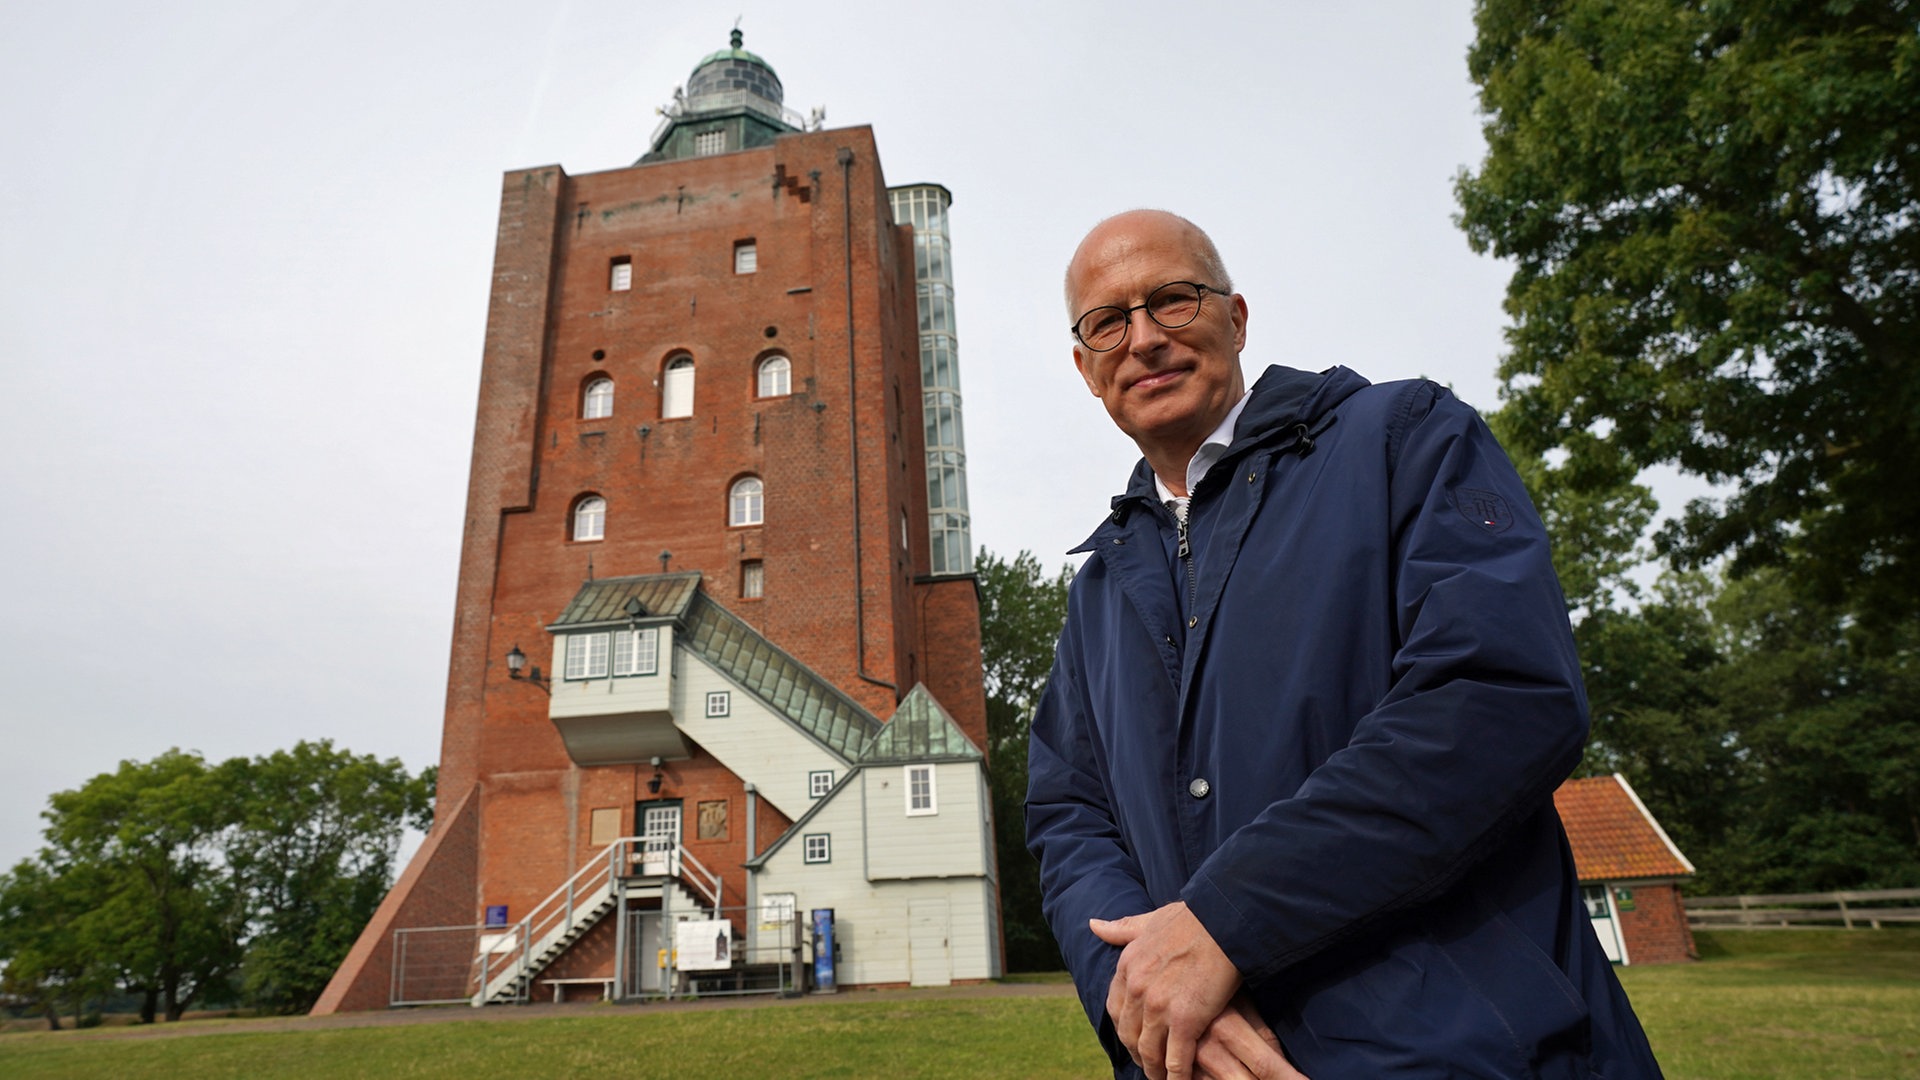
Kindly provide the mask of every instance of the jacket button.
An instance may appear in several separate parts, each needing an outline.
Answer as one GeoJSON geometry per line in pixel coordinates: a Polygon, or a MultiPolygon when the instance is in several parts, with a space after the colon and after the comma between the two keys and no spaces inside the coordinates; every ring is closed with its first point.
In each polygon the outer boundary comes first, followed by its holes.
{"type": "Polygon", "coordinates": [[[1208,780],[1196,777],[1189,783],[1188,790],[1191,796],[1197,799],[1204,799],[1210,792],[1211,786],[1208,780]]]}
{"type": "Polygon", "coordinates": [[[1194,628],[1197,624],[1197,616],[1189,617],[1188,628],[1194,628]]]}

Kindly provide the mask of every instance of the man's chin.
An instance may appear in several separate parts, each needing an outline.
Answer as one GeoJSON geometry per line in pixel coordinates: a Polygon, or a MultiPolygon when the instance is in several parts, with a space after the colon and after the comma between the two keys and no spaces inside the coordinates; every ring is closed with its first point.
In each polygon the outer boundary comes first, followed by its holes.
{"type": "Polygon", "coordinates": [[[1192,441],[1197,445],[1217,424],[1209,425],[1194,402],[1163,401],[1153,403],[1151,408],[1131,409],[1114,417],[1116,424],[1146,453],[1151,446],[1172,445],[1192,441]]]}

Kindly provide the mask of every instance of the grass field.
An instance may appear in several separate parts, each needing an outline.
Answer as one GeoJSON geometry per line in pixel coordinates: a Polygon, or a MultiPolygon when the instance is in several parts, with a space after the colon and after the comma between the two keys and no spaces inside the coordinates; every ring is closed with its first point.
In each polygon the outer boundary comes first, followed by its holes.
{"type": "MultiPolygon", "coordinates": [[[[194,1037],[137,1037],[163,1029],[0,1035],[0,1077],[20,1078],[102,1077],[467,1077],[515,1072],[540,1075],[956,1078],[1058,1078],[1102,1076],[1105,1067],[1071,996],[943,999],[867,998],[855,993],[833,1000],[714,1011],[620,1010],[585,1005],[565,1016],[518,1019],[507,1009],[481,1020],[322,1030],[265,1030],[275,1021],[223,1025],[223,1033],[194,1037]]],[[[1676,1080],[1772,1078],[1920,1078],[1920,932],[1750,931],[1700,935],[1703,963],[1668,967],[1622,969],[1621,975],[1669,1076],[1676,1080]]]]}
{"type": "Polygon", "coordinates": [[[1677,1079],[1771,1080],[1778,1078],[1909,1080],[1920,1076],[1920,931],[1764,930],[1696,934],[1703,962],[1685,965],[1623,968],[1619,973],[1668,1076],[1677,1079]]]}

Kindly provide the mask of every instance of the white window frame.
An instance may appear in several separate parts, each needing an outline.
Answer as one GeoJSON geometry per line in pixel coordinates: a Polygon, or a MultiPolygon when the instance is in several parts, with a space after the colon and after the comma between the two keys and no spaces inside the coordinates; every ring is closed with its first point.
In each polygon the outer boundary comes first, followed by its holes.
{"type": "Polygon", "coordinates": [[[606,501],[603,497],[593,496],[577,500],[572,517],[572,540],[579,542],[601,541],[605,537],[606,501]]]}
{"type": "Polygon", "coordinates": [[[616,257],[610,261],[609,280],[609,290],[614,292],[627,291],[631,290],[632,272],[632,265],[630,257],[616,257]]]}
{"type": "Polygon", "coordinates": [[[658,670],[658,628],[645,628],[638,630],[617,631],[613,633],[613,657],[612,674],[616,676],[634,676],[655,675],[658,670]]]}
{"type": "Polygon", "coordinates": [[[612,416],[614,397],[614,380],[603,376],[591,380],[586,386],[583,394],[582,419],[600,419],[612,416]]]}
{"type": "Polygon", "coordinates": [[[705,717],[714,718],[726,717],[730,715],[730,691],[711,691],[706,694],[705,703],[705,717]]]}
{"type": "Polygon", "coordinates": [[[761,398],[773,398],[791,395],[791,361],[786,355],[772,355],[760,362],[757,378],[757,396],[761,398]]]}
{"type": "Polygon", "coordinates": [[[764,597],[765,579],[764,560],[744,560],[741,565],[740,599],[760,599],[764,597]]]}
{"type": "Polygon", "coordinates": [[[938,814],[935,766],[929,765],[907,765],[903,768],[905,804],[906,816],[929,816],[938,814]]]}
{"type": "Polygon", "coordinates": [[[671,860],[684,839],[683,803],[677,801],[643,804],[641,818],[641,831],[643,851],[649,862],[655,859],[671,860]]]}
{"type": "Polygon", "coordinates": [[[576,681],[606,678],[609,670],[609,637],[606,632],[582,634],[568,634],[567,639],[563,675],[564,680],[576,681]]]}
{"type": "Polygon", "coordinates": [[[567,635],[563,672],[563,679],[574,681],[618,677],[655,675],[658,670],[658,628],[646,628],[636,631],[630,630],[577,633],[567,635]]]}
{"type": "Polygon", "coordinates": [[[663,374],[662,383],[661,405],[663,418],[675,418],[690,417],[693,412],[695,389],[696,364],[691,356],[681,354],[670,360],[663,374]]]}
{"type": "Polygon", "coordinates": [[[813,770],[808,773],[809,799],[819,799],[830,793],[834,783],[834,774],[832,770],[813,770]]]}
{"type": "Polygon", "coordinates": [[[803,834],[803,864],[825,864],[831,862],[831,846],[830,833],[803,834]]]}
{"type": "Polygon", "coordinates": [[[752,274],[757,272],[757,245],[755,240],[750,239],[736,242],[734,246],[734,271],[737,275],[752,274]]]}
{"type": "Polygon", "coordinates": [[[729,496],[729,527],[759,526],[764,522],[764,484],[758,476],[747,476],[738,480],[731,486],[729,496]]]}
{"type": "Polygon", "coordinates": [[[725,152],[727,148],[726,133],[725,129],[714,130],[696,133],[694,137],[694,156],[708,156],[725,152]]]}

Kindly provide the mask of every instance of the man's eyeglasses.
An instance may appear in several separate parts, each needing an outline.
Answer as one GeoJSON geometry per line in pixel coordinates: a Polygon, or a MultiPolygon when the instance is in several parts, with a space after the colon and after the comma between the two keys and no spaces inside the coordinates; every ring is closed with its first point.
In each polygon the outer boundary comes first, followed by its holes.
{"type": "Polygon", "coordinates": [[[1199,314],[1204,294],[1228,295],[1226,290],[1195,282],[1177,281],[1161,285],[1149,294],[1145,303],[1131,307],[1105,306],[1094,308],[1083,314],[1071,329],[1076,338],[1087,348],[1096,352],[1108,351],[1120,345],[1128,333],[1133,311],[1145,309],[1152,320],[1165,329],[1177,329],[1192,323],[1199,314]]]}

